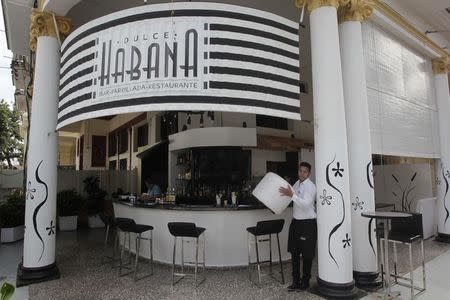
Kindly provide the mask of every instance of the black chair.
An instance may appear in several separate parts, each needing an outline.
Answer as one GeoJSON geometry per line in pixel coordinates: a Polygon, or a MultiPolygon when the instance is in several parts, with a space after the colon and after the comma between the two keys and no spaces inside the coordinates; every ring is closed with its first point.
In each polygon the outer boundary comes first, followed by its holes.
{"type": "Polygon", "coordinates": [[[134,278],[135,281],[142,279],[151,275],[153,275],[153,246],[152,248],[153,240],[153,226],[147,225],[136,224],[133,219],[125,218],[116,218],[116,223],[118,228],[123,234],[123,242],[121,247],[120,260],[119,272],[119,276],[124,276],[133,273],[133,271],[127,272],[129,273],[122,274],[122,268],[128,268],[123,265],[123,255],[126,241],[126,237],[128,237],[128,245],[129,257],[131,261],[131,233],[135,233],[135,246],[136,244],[135,253],[134,278]],[[141,240],[149,240],[149,247],[150,263],[151,273],[140,278],[137,277],[139,256],[140,252],[140,244],[141,240]],[[150,230],[150,234],[149,238],[142,237],[142,233],[146,232],[150,230]]]}
{"type": "MultiPolygon", "coordinates": [[[[424,254],[423,238],[422,217],[421,213],[410,213],[413,215],[408,218],[395,218],[391,220],[391,228],[389,232],[388,242],[392,242],[394,250],[394,273],[390,275],[394,277],[394,283],[411,288],[411,299],[423,293],[426,289],[425,259],[424,254]],[[397,274],[397,244],[404,244],[409,246],[410,277],[408,278],[397,274]],[[413,272],[414,270],[412,256],[412,245],[415,243],[420,243],[422,258],[421,262],[423,275],[423,286],[421,287],[414,285],[414,279],[413,272]],[[399,282],[398,279],[409,281],[409,283],[399,282]],[[419,291],[416,295],[414,290],[419,291]]],[[[383,269],[384,255],[383,243],[387,241],[382,234],[380,241],[381,242],[382,270],[382,275],[384,275],[383,269]]]]}
{"type": "Polygon", "coordinates": [[[258,281],[261,286],[261,264],[265,263],[269,263],[270,269],[269,274],[263,274],[265,275],[269,275],[283,284],[285,283],[284,276],[281,254],[279,238],[279,234],[283,229],[284,223],[284,219],[276,219],[278,220],[259,221],[255,227],[251,227],[247,228],[248,260],[248,270],[249,280],[253,282],[251,278],[251,266],[256,265],[258,270],[258,281]],[[272,234],[276,234],[277,240],[279,261],[281,277],[281,281],[273,276],[272,246],[272,234]],[[264,261],[260,261],[259,254],[258,242],[265,242],[269,241],[269,260],[264,261]],[[250,233],[254,237],[256,253],[256,262],[251,262],[251,250],[250,233]],[[259,239],[259,237],[268,235],[268,238],[264,239],[259,239]]]}
{"type": "MultiPolygon", "coordinates": [[[[114,217],[112,216],[107,215],[103,213],[100,213],[99,216],[105,225],[106,227],[105,237],[104,244],[104,253],[105,255],[108,251],[108,239],[110,235],[110,232],[114,232],[116,228],[116,221],[114,217]]],[[[118,236],[117,231],[115,231],[116,236],[115,236],[112,254],[112,256],[103,255],[102,258],[102,262],[100,263],[104,264],[105,260],[109,260],[110,263],[111,261],[113,268],[114,266],[116,250],[118,246],[119,239],[118,236]]]]}
{"type": "MultiPolygon", "coordinates": [[[[194,266],[194,276],[195,286],[200,285],[205,279],[205,235],[204,233],[206,228],[198,227],[194,223],[182,222],[168,222],[168,228],[171,235],[174,236],[173,261],[172,268],[172,286],[187,275],[193,275],[191,274],[184,273],[184,265],[194,266]],[[184,248],[185,238],[190,238],[194,238],[196,243],[195,254],[195,262],[184,262],[184,248]],[[203,270],[202,269],[203,278],[198,284],[197,281],[198,266],[199,260],[198,261],[199,244],[199,237],[203,234],[203,245],[202,249],[203,255],[203,259],[200,263],[202,264],[203,270]],[[179,273],[175,272],[176,254],[176,244],[179,237],[182,239],[181,246],[181,272],[179,273]],[[180,276],[176,282],[175,280],[175,276],[180,276]]],[[[189,242],[189,239],[188,240],[185,242],[189,242]]]]}

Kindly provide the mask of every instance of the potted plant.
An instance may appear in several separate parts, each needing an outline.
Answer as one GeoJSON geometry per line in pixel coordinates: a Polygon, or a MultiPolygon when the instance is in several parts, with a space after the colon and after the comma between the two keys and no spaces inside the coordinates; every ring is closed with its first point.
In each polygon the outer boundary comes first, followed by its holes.
{"type": "Polygon", "coordinates": [[[0,218],[1,238],[1,242],[14,242],[23,239],[24,235],[25,208],[25,198],[24,194],[20,191],[15,191],[7,197],[6,201],[0,205],[0,218]]]}
{"type": "Polygon", "coordinates": [[[87,194],[87,202],[86,202],[88,214],[88,226],[91,228],[99,228],[104,227],[104,224],[99,216],[99,213],[103,212],[104,203],[107,192],[100,188],[100,180],[98,176],[91,176],[83,179],[84,186],[84,190],[87,194]]]}
{"type": "Polygon", "coordinates": [[[4,282],[0,290],[0,299],[3,300],[7,300],[11,299],[14,293],[15,289],[15,287],[11,284],[7,282],[4,282]]]}
{"type": "Polygon", "coordinates": [[[57,195],[57,209],[58,213],[59,229],[62,231],[71,231],[77,229],[78,219],[78,214],[81,207],[83,203],[84,198],[73,189],[71,190],[66,190],[60,191],[57,195]]]}

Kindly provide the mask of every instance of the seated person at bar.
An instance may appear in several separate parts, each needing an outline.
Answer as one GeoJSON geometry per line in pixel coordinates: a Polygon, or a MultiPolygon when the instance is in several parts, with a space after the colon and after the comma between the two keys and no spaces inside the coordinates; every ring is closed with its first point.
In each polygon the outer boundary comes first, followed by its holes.
{"type": "Polygon", "coordinates": [[[161,190],[159,186],[153,183],[152,184],[152,179],[153,178],[149,177],[145,180],[145,184],[148,190],[146,191],[148,192],[143,194],[143,198],[145,201],[145,198],[153,198],[161,196],[161,190]]]}

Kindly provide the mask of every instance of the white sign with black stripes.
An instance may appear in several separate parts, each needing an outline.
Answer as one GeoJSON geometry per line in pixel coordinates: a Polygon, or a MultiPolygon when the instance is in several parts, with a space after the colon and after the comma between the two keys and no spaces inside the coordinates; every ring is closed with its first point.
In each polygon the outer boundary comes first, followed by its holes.
{"type": "Polygon", "coordinates": [[[73,122],[91,118],[124,113],[148,111],[193,110],[227,111],[262,114],[300,120],[298,24],[285,18],[263,11],[231,5],[212,3],[183,2],[142,6],[114,13],[92,21],[80,27],[67,38],[62,46],[58,129],[73,122]]]}

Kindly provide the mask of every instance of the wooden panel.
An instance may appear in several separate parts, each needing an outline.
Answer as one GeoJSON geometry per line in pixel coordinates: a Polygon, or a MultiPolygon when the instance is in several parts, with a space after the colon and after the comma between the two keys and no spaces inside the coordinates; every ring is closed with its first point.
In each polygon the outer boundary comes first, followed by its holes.
{"type": "Polygon", "coordinates": [[[257,148],[260,149],[281,150],[290,151],[297,151],[303,148],[309,148],[311,149],[315,147],[312,141],[305,140],[288,137],[284,137],[265,135],[257,134],[257,148]]]}

